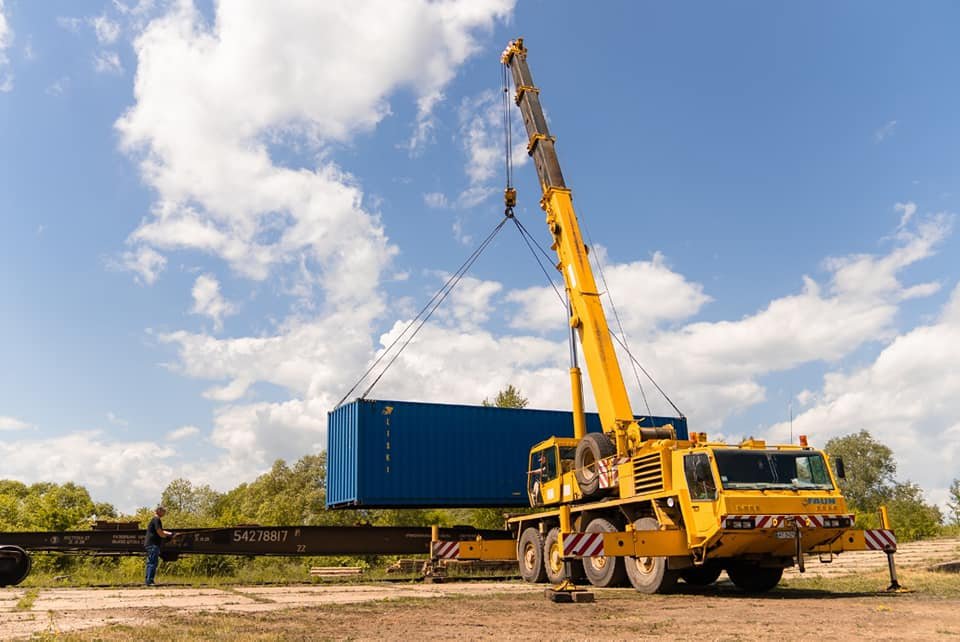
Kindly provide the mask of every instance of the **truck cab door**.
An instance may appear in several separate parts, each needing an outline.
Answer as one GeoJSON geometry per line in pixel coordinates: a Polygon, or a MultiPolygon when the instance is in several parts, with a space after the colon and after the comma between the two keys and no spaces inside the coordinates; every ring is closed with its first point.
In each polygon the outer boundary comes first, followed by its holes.
{"type": "Polygon", "coordinates": [[[538,450],[531,452],[527,488],[531,506],[541,506],[559,503],[561,498],[561,479],[559,473],[557,446],[549,446],[538,450]]]}
{"type": "Polygon", "coordinates": [[[710,459],[706,453],[694,453],[683,456],[683,469],[691,503],[692,525],[688,519],[688,528],[692,527],[699,536],[708,536],[717,526],[718,495],[716,479],[712,469],[710,459]]]}

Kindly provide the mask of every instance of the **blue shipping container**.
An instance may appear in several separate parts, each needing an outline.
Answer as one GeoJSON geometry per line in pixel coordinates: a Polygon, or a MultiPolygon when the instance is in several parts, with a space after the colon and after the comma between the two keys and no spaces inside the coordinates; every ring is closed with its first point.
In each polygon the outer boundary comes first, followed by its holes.
{"type": "MultiPolygon", "coordinates": [[[[528,452],[531,446],[552,436],[573,436],[572,412],[359,399],[328,413],[327,504],[328,508],[377,507],[507,507],[528,505],[525,487],[528,452]]],[[[687,424],[684,418],[644,417],[640,426],[660,426],[672,422],[679,438],[687,439],[687,424]]],[[[591,432],[600,432],[599,416],[587,413],[587,429],[591,432]]]]}

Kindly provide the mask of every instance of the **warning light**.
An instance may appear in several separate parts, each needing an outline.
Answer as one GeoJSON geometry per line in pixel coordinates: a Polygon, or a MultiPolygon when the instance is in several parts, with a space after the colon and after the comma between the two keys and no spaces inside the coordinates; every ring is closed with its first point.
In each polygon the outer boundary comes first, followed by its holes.
{"type": "Polygon", "coordinates": [[[803,447],[808,447],[808,443],[807,436],[805,435],[800,435],[799,438],[800,445],[803,447]]]}

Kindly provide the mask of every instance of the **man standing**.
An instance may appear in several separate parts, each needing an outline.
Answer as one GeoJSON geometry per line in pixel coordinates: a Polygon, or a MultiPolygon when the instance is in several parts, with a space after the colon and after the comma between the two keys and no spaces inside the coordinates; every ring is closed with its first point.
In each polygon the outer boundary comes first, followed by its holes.
{"type": "Polygon", "coordinates": [[[159,563],[160,552],[163,540],[172,537],[174,534],[163,529],[162,518],[166,514],[166,509],[162,506],[158,506],[155,510],[155,515],[150,521],[147,528],[145,540],[145,547],[147,554],[145,585],[152,586],[155,584],[154,579],[159,563]]]}

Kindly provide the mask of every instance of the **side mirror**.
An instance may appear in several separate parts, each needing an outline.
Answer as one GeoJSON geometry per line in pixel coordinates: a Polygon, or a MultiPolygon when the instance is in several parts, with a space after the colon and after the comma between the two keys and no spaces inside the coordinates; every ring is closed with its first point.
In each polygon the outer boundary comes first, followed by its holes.
{"type": "Polygon", "coordinates": [[[837,477],[840,479],[845,479],[845,468],[843,458],[839,457],[834,458],[836,470],[837,477]]]}

